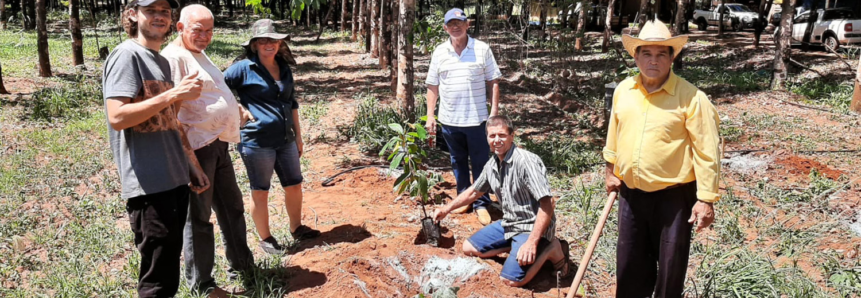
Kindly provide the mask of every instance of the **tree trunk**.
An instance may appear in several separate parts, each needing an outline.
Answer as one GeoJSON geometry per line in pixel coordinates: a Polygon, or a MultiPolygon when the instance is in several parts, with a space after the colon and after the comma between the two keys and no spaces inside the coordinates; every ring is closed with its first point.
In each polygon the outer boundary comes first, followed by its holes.
{"type": "Polygon", "coordinates": [[[754,44],[755,48],[758,48],[761,40],[761,36],[763,31],[764,31],[768,24],[768,16],[773,4],[774,0],[763,0],[765,5],[761,10],[759,14],[759,21],[755,23],[754,34],[754,44]]]}
{"type": "Polygon", "coordinates": [[[34,30],[36,26],[36,21],[35,0],[22,0],[23,24],[25,30],[34,30]]]}
{"type": "Polygon", "coordinates": [[[473,37],[477,37],[480,36],[481,19],[483,15],[482,10],[482,1],[478,0],[477,3],[475,17],[475,23],[473,27],[474,29],[473,33],[473,37]]]}
{"type": "MultiPolygon", "coordinates": [[[[610,44],[612,41],[612,17],[614,13],[614,7],[617,0],[609,0],[607,8],[607,13],[605,21],[605,26],[603,34],[602,53],[608,52],[610,44]]],[[[621,21],[621,15],[620,18],[621,21]]]]}
{"type": "Polygon", "coordinates": [[[520,17],[521,23],[522,36],[521,38],[525,41],[527,41],[529,36],[529,23],[530,17],[529,0],[524,0],[521,7],[520,17]]]}
{"type": "Polygon", "coordinates": [[[718,37],[723,37],[724,30],[725,10],[726,12],[725,0],[721,0],[721,8],[719,11],[718,33],[718,37]]]}
{"type": "Polygon", "coordinates": [[[351,33],[352,35],[350,40],[354,42],[357,41],[358,21],[357,22],[358,17],[359,5],[360,0],[352,0],[353,8],[351,15],[351,33]]]}
{"type": "Polygon", "coordinates": [[[324,30],[326,24],[327,24],[334,7],[333,5],[328,5],[327,13],[326,13],[325,17],[322,18],[320,22],[317,36],[315,40],[315,42],[319,41],[320,38],[324,30]]]}
{"type": "Polygon", "coordinates": [[[575,36],[576,36],[575,45],[575,50],[579,51],[583,50],[583,38],[584,36],[587,11],[591,9],[591,4],[584,0],[581,5],[581,9],[579,13],[578,20],[577,28],[575,36]]]}
{"type": "Polygon", "coordinates": [[[48,40],[46,24],[46,0],[37,0],[37,14],[36,18],[37,28],[37,43],[40,77],[52,77],[49,55],[48,40]]]}
{"type": "Polygon", "coordinates": [[[235,5],[234,0],[227,0],[226,3],[228,5],[229,13],[229,18],[231,18],[231,20],[234,16],[234,7],[235,5]]]}
{"type": "Polygon", "coordinates": [[[399,68],[398,66],[399,60],[398,49],[399,42],[398,36],[400,33],[400,28],[398,18],[400,9],[399,0],[390,0],[392,5],[391,14],[392,21],[391,24],[391,47],[393,48],[391,54],[391,65],[392,69],[390,73],[390,88],[393,93],[397,93],[398,83],[399,68]]]}
{"type": "Polygon", "coordinates": [[[365,49],[365,53],[369,51],[369,43],[367,23],[366,20],[367,20],[366,16],[367,10],[367,0],[356,0],[360,1],[358,26],[359,30],[359,34],[361,35],[363,45],[365,49]]]}
{"type": "Polygon", "coordinates": [[[415,3],[415,0],[400,0],[399,26],[398,47],[398,84],[396,93],[398,101],[402,102],[409,118],[409,123],[414,122],[415,111],[414,92],[414,86],[413,45],[411,36],[413,27],[415,3]]]}
{"type": "Polygon", "coordinates": [[[809,51],[809,46],[810,40],[812,36],[814,25],[819,17],[819,15],[817,7],[820,2],[819,0],[813,0],[813,8],[810,13],[809,18],[805,30],[802,41],[802,51],[809,51]]]}
{"type": "Polygon", "coordinates": [[[347,30],[346,23],[347,9],[348,5],[348,1],[346,0],[342,0],[341,7],[340,25],[340,29],[341,31],[345,31],[347,30]]]}
{"type": "Polygon", "coordinates": [[[685,16],[686,14],[685,12],[686,8],[687,0],[677,0],[677,8],[675,14],[675,24],[673,27],[673,31],[674,35],[678,35],[682,33],[683,24],[687,21],[685,16]]]}
{"type": "MultiPolygon", "coordinates": [[[[856,75],[854,86],[854,90],[850,108],[853,111],[857,113],[861,113],[861,58],[859,58],[859,65],[857,70],[856,75]]],[[[2,80],[0,80],[0,87],[2,87],[2,80]]]]}
{"type": "Polygon", "coordinates": [[[514,3],[510,3],[505,9],[505,16],[509,24],[513,24],[515,18],[513,18],[514,3]]]}
{"type": "Polygon", "coordinates": [[[380,17],[380,4],[381,0],[370,0],[371,2],[370,10],[371,12],[370,20],[371,24],[371,58],[379,58],[379,51],[380,23],[379,25],[380,17]]]}
{"type": "Polygon", "coordinates": [[[391,62],[391,15],[392,15],[391,8],[391,0],[381,0],[380,11],[380,21],[379,21],[381,29],[379,61],[380,68],[384,70],[388,69],[391,62]]]}
{"type": "Polygon", "coordinates": [[[539,2],[540,4],[539,23],[541,30],[541,34],[540,38],[539,43],[545,41],[547,35],[547,31],[546,27],[547,23],[547,13],[548,7],[549,5],[548,0],[544,0],[539,2]]]}
{"type": "MultiPolygon", "coordinates": [[[[787,70],[785,61],[788,60],[790,52],[790,38],[792,34],[792,25],[793,13],[782,13],[781,16],[779,37],[775,41],[776,47],[773,78],[771,84],[771,89],[776,90],[785,90],[785,82],[787,75],[787,70]]],[[[783,12],[790,12],[795,5],[796,0],[784,0],[781,6],[783,12]]]]}
{"type": "Polygon", "coordinates": [[[651,9],[650,0],[641,0],[639,14],[640,12],[639,19],[639,26],[640,30],[645,25],[646,21],[652,18],[651,13],[651,9]]]}
{"type": "MultiPolygon", "coordinates": [[[[4,83],[3,84],[2,71],[2,65],[0,65],[0,94],[10,94],[6,89],[4,83]]],[[[856,86],[856,92],[857,90],[857,84],[856,86]]]]}
{"type": "Polygon", "coordinates": [[[72,41],[73,63],[75,66],[84,64],[83,49],[83,42],[81,30],[80,13],[79,0],[69,0],[70,18],[70,22],[69,24],[72,41]]]}
{"type": "MultiPolygon", "coordinates": [[[[0,30],[5,30],[7,27],[7,17],[5,11],[6,13],[6,1],[4,0],[0,0],[0,30]]],[[[0,82],[1,85],[3,83],[1,82],[0,82]]]]}

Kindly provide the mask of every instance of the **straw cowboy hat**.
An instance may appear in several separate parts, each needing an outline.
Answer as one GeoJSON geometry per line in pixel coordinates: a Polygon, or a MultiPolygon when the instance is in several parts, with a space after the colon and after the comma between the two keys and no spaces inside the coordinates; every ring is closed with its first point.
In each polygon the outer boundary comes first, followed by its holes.
{"type": "Polygon", "coordinates": [[[678,55],[689,38],[685,35],[673,37],[665,24],[659,20],[653,20],[645,23],[637,38],[628,34],[623,34],[622,39],[623,45],[632,57],[634,57],[636,52],[637,47],[644,46],[654,45],[669,46],[673,48],[674,57],[678,55]]]}

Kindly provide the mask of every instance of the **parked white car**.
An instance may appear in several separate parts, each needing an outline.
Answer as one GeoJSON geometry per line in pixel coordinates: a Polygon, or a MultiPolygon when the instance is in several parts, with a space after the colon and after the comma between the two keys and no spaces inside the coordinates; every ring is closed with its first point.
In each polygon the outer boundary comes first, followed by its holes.
{"type": "Polygon", "coordinates": [[[742,30],[748,28],[753,28],[755,23],[760,17],[758,13],[754,12],[745,5],[737,3],[730,3],[732,4],[718,5],[712,10],[695,10],[693,20],[698,26],[698,30],[706,30],[710,26],[718,26],[721,10],[724,10],[724,27],[729,27],[736,31],[742,30]]]}
{"type": "Polygon", "coordinates": [[[810,38],[810,44],[821,44],[834,50],[843,45],[861,43],[861,19],[857,18],[851,10],[847,9],[818,9],[818,18],[810,21],[811,11],[806,11],[802,13],[793,20],[792,39],[801,43],[808,25],[814,26],[810,38]]]}

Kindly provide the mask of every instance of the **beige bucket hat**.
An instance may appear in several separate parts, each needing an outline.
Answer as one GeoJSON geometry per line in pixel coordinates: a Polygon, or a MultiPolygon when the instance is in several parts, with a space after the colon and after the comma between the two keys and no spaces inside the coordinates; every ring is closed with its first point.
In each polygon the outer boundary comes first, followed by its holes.
{"type": "Polygon", "coordinates": [[[635,37],[625,33],[622,37],[622,44],[632,57],[635,56],[637,47],[652,45],[658,45],[669,46],[673,48],[674,57],[678,55],[689,38],[685,35],[673,37],[671,33],[665,24],[659,20],[655,20],[646,22],[639,34],[639,36],[635,37]]]}

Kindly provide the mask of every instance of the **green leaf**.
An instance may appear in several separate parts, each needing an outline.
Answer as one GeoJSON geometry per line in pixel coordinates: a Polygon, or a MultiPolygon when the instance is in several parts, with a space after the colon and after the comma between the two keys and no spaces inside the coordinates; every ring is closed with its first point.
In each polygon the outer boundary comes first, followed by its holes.
{"type": "Polygon", "coordinates": [[[392,161],[390,165],[390,171],[394,171],[400,164],[403,159],[404,155],[404,153],[399,153],[392,161]]]}
{"type": "Polygon", "coordinates": [[[419,138],[421,139],[420,135],[416,132],[410,132],[406,134],[408,134],[408,135],[413,137],[415,138],[419,138]]]}
{"type": "Polygon", "coordinates": [[[416,130],[418,138],[422,140],[427,140],[428,136],[426,129],[423,126],[419,125],[418,124],[416,130]]]}
{"type": "Polygon", "coordinates": [[[418,175],[418,187],[419,195],[420,195],[422,199],[422,203],[427,203],[428,191],[428,184],[427,177],[424,175],[418,175]]]}
{"type": "Polygon", "coordinates": [[[393,130],[399,134],[403,135],[404,133],[404,129],[400,124],[396,123],[390,123],[388,126],[393,130]]]}
{"type": "Polygon", "coordinates": [[[397,178],[393,186],[393,190],[395,190],[397,194],[402,194],[401,190],[400,192],[399,190],[402,189],[404,184],[410,182],[405,180],[409,177],[409,173],[404,172],[397,178]]]}

